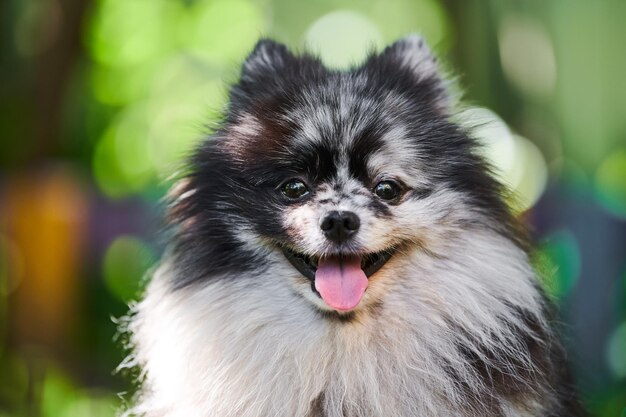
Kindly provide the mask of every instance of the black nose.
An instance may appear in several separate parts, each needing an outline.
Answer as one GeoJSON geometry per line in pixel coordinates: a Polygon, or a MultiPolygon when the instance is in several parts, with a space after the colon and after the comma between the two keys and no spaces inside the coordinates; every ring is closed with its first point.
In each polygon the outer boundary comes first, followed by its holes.
{"type": "Polygon", "coordinates": [[[359,218],[355,213],[347,211],[330,211],[323,219],[320,224],[320,227],[328,239],[337,243],[341,243],[345,241],[358,231],[360,224],[359,218]]]}

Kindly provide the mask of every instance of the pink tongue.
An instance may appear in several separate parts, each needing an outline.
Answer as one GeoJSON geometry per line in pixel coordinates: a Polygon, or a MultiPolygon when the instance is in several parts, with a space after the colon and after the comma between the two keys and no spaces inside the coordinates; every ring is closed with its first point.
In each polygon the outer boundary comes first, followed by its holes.
{"type": "Polygon", "coordinates": [[[342,311],[350,310],[357,306],[361,299],[368,284],[367,278],[360,265],[361,261],[359,257],[346,257],[342,258],[334,257],[329,258],[320,259],[315,276],[315,287],[327,305],[334,309],[342,311]]]}

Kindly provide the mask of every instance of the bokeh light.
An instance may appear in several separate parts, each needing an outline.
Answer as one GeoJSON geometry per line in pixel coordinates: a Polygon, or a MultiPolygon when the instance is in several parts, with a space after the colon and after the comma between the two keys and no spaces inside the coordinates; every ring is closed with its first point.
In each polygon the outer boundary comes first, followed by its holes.
{"type": "Polygon", "coordinates": [[[177,46],[179,41],[178,31],[183,17],[184,10],[181,2],[165,0],[102,0],[89,30],[87,44],[91,52],[92,57],[99,63],[109,67],[131,67],[136,66],[163,55],[177,46]]]}
{"type": "Polygon", "coordinates": [[[103,260],[103,276],[108,288],[113,295],[124,301],[129,301],[137,297],[141,286],[141,281],[145,273],[148,269],[155,261],[155,255],[152,249],[144,242],[136,237],[128,236],[120,236],[114,240],[107,250],[103,260]]]}
{"type": "Polygon", "coordinates": [[[528,139],[518,135],[514,135],[516,156],[516,171],[522,173],[515,177],[515,182],[514,189],[516,195],[512,203],[513,207],[516,212],[523,212],[535,205],[545,190],[548,182],[548,168],[543,155],[537,146],[528,139]]]}
{"type": "Polygon", "coordinates": [[[189,152],[221,112],[225,102],[224,68],[234,67],[267,26],[267,20],[257,4],[247,1],[198,1],[186,6],[175,1],[155,0],[155,4],[143,1],[131,4],[117,0],[105,0],[96,16],[89,40],[94,57],[101,65],[94,66],[91,72],[91,82],[95,98],[105,105],[124,106],[116,115],[98,141],[93,157],[93,170],[95,179],[103,192],[112,198],[120,198],[140,191],[171,176],[180,166],[189,152]],[[150,47],[139,55],[132,51],[146,42],[150,43],[150,47]],[[154,21],[133,31],[133,26],[144,24],[144,16],[148,16],[154,21]],[[122,19],[120,33],[111,34],[118,19],[122,19]],[[164,33],[153,34],[164,25],[169,29],[164,33]],[[167,42],[161,44],[159,36],[167,36],[167,42]],[[151,10],[144,15],[140,12],[145,8],[151,10]]]}
{"type": "Polygon", "coordinates": [[[369,16],[376,24],[386,43],[391,42],[409,33],[418,33],[424,36],[433,48],[441,50],[446,48],[454,37],[454,31],[450,23],[450,18],[446,10],[438,0],[379,0],[373,3],[369,16]]]}
{"type": "Polygon", "coordinates": [[[508,80],[523,92],[536,97],[549,97],[554,90],[557,76],[556,60],[550,36],[539,23],[523,16],[517,15],[509,15],[504,18],[500,25],[498,37],[500,57],[504,73],[508,80]]]}
{"type": "Polygon", "coordinates": [[[312,24],[308,30],[305,39],[307,46],[311,51],[318,52],[324,63],[334,67],[344,67],[358,62],[364,59],[368,51],[377,50],[382,44],[382,37],[375,23],[362,14],[352,11],[336,11],[322,17],[312,24]]]}
{"type": "Polygon", "coordinates": [[[602,161],[595,174],[595,189],[600,202],[611,212],[626,219],[626,148],[621,148],[612,152],[602,161]]]}
{"type": "Polygon", "coordinates": [[[123,106],[129,103],[137,101],[147,94],[150,84],[150,82],[156,71],[155,64],[148,63],[136,65],[130,71],[128,68],[110,67],[99,65],[95,65],[91,68],[90,75],[90,80],[94,97],[99,102],[106,105],[115,106],[123,106]]]}
{"type": "Polygon", "coordinates": [[[41,417],[108,417],[115,415],[118,407],[116,399],[113,395],[85,390],[78,390],[75,384],[70,377],[54,366],[50,366],[47,370],[43,384],[41,396],[42,396],[41,417]]]}
{"type": "Polygon", "coordinates": [[[171,73],[166,77],[157,78],[155,85],[162,94],[154,94],[149,104],[149,112],[150,128],[144,133],[148,136],[149,144],[149,150],[148,155],[160,179],[167,178],[180,167],[181,163],[199,140],[211,129],[221,113],[226,102],[226,88],[222,80],[213,78],[194,69],[193,62],[188,62],[176,72],[171,73]]]}
{"type": "Polygon", "coordinates": [[[111,197],[118,197],[142,190],[155,175],[149,154],[148,132],[150,124],[146,103],[138,103],[122,111],[107,129],[97,145],[94,155],[93,167],[95,178],[102,190],[111,197]]]}
{"type": "Polygon", "coordinates": [[[198,55],[217,65],[230,65],[237,64],[251,49],[257,40],[267,32],[267,19],[257,2],[246,0],[215,0],[213,1],[197,1],[192,4],[186,19],[185,24],[181,26],[180,30],[185,32],[185,46],[198,55]]]}
{"type": "Polygon", "coordinates": [[[615,330],[611,337],[607,346],[606,358],[609,368],[615,377],[619,379],[626,379],[626,322],[624,322],[615,330]]]}
{"type": "Polygon", "coordinates": [[[99,141],[94,154],[93,166],[94,174],[98,184],[107,195],[118,198],[142,190],[147,186],[170,177],[180,166],[190,151],[221,113],[226,101],[226,89],[223,81],[213,78],[213,74],[191,57],[179,54],[162,63],[159,69],[154,74],[145,99],[128,106],[116,116],[99,141]]]}
{"type": "Polygon", "coordinates": [[[480,142],[482,154],[493,168],[494,174],[511,192],[509,204],[517,212],[522,212],[529,209],[535,204],[546,188],[548,177],[548,170],[546,162],[540,150],[529,140],[519,135],[513,134],[507,124],[497,115],[492,111],[485,108],[474,107],[466,109],[457,117],[470,129],[472,135],[480,142]]]}
{"type": "Polygon", "coordinates": [[[551,233],[539,246],[536,255],[537,258],[535,264],[544,285],[549,294],[558,299],[565,297],[570,293],[576,284],[579,278],[581,269],[581,254],[579,245],[575,236],[569,230],[561,230],[551,233]]]}

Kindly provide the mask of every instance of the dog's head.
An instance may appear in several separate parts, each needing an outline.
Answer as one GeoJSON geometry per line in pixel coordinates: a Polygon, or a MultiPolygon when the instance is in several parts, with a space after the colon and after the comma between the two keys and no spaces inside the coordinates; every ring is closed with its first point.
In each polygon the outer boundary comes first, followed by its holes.
{"type": "Polygon", "coordinates": [[[445,257],[445,241],[478,223],[504,232],[511,219],[500,197],[498,184],[491,179],[482,160],[475,153],[475,142],[451,120],[451,98],[431,52],[419,37],[410,37],[400,40],[351,70],[330,70],[310,55],[295,56],[284,46],[268,40],[259,42],[244,64],[240,80],[231,90],[229,109],[222,127],[196,151],[191,173],[173,206],[173,217],[179,228],[176,250],[183,270],[178,286],[224,274],[237,275],[249,270],[260,271],[278,258],[292,269],[295,279],[284,285],[295,285],[298,292],[323,309],[345,311],[357,308],[367,287],[383,272],[417,250],[445,257]]]}

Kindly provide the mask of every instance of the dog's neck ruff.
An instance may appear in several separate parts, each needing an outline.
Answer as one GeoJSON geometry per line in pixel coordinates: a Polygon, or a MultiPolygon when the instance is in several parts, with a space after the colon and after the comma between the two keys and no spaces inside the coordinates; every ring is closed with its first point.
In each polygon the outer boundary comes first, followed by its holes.
{"type": "Polygon", "coordinates": [[[280,258],[262,274],[212,280],[208,284],[172,290],[169,284],[174,269],[165,262],[157,272],[143,302],[139,304],[131,328],[135,350],[134,360],[145,372],[144,391],[134,413],[149,416],[281,417],[286,416],[362,417],[377,416],[529,416],[540,415],[537,387],[508,397],[489,386],[494,384],[475,365],[476,360],[507,370],[512,381],[523,384],[530,374],[540,373],[521,334],[533,338],[535,333],[518,312],[523,311],[542,329],[541,299],[535,287],[533,275],[524,253],[507,240],[495,234],[473,234],[471,241],[458,240],[449,258],[435,259],[419,251],[406,256],[403,264],[390,265],[398,274],[375,284],[382,302],[362,311],[349,323],[325,318],[308,301],[293,294],[284,282],[294,275],[292,266],[280,258]]]}

